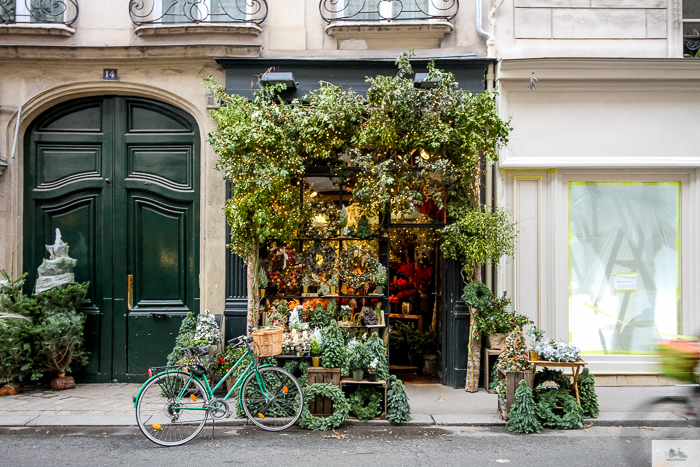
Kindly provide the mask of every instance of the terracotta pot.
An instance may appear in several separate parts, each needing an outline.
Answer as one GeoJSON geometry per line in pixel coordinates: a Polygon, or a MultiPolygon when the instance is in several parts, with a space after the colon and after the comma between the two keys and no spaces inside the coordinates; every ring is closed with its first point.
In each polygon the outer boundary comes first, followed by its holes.
{"type": "Polygon", "coordinates": [[[492,334],[486,335],[485,343],[486,347],[491,349],[500,350],[504,348],[507,335],[506,333],[494,333],[492,334]]]}

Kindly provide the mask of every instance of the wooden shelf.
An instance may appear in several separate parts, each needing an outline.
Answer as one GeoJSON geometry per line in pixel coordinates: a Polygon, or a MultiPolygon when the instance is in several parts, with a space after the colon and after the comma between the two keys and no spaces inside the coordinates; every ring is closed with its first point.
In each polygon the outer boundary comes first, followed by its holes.
{"type": "Polygon", "coordinates": [[[394,365],[391,365],[389,366],[390,370],[417,370],[420,368],[416,366],[395,365],[394,365]]]}

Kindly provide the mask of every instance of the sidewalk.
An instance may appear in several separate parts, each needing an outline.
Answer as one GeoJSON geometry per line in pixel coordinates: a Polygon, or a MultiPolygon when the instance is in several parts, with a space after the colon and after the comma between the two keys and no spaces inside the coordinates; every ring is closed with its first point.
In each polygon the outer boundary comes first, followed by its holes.
{"type": "MultiPolygon", "coordinates": [[[[137,394],[139,384],[118,383],[114,384],[79,384],[74,390],[54,391],[47,388],[35,388],[14,396],[0,397],[0,426],[135,426],[135,419],[132,397],[137,394]]],[[[426,385],[406,385],[407,393],[410,399],[413,420],[408,424],[422,426],[440,425],[445,426],[498,426],[506,424],[496,414],[497,397],[482,390],[474,394],[436,384],[426,385]]],[[[689,388],[672,386],[652,387],[629,387],[596,387],[600,409],[600,418],[588,422],[598,426],[685,426],[685,418],[670,412],[645,413],[636,411],[647,402],[662,396],[685,394],[689,388]]],[[[244,419],[229,419],[219,424],[233,425],[244,424],[244,419]]],[[[370,423],[386,424],[386,421],[361,422],[348,419],[347,424],[370,423]]]]}

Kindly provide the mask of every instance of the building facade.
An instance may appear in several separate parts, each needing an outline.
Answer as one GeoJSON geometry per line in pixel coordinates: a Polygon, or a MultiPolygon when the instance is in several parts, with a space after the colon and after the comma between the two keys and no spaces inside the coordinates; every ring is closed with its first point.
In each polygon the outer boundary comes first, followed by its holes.
{"type": "MultiPolygon", "coordinates": [[[[654,340],[697,334],[700,324],[698,317],[698,209],[700,205],[700,154],[692,133],[699,120],[697,106],[700,99],[700,62],[683,56],[697,51],[697,22],[700,12],[697,2],[675,0],[625,1],[540,1],[517,0],[504,2],[495,19],[500,113],[512,117],[513,134],[499,162],[496,190],[499,204],[511,208],[520,230],[516,256],[499,271],[499,287],[513,292],[515,308],[527,314],[553,338],[578,344],[594,373],[616,375],[617,383],[655,371],[651,354],[654,340]]],[[[635,382],[656,382],[655,376],[636,378],[635,382]]]]}
{"type": "MultiPolygon", "coordinates": [[[[129,2],[45,1],[1,0],[0,9],[0,269],[30,272],[30,284],[57,227],[78,261],[77,280],[90,282],[86,332],[91,364],[78,376],[88,382],[143,380],[147,366],[163,360],[171,348],[183,315],[203,309],[230,316],[226,326],[232,334],[242,327],[235,322],[245,291],[237,277],[240,260],[226,252],[226,223],[222,212],[227,188],[215,166],[217,157],[205,141],[213,126],[207,108],[216,106],[202,83],[209,74],[222,84],[243,83],[245,88],[270,67],[295,71],[303,86],[315,87],[320,79],[361,88],[365,76],[394,71],[393,62],[400,52],[413,48],[423,68],[428,57],[446,61],[465,77],[462,86],[476,93],[485,90],[485,46],[475,30],[475,7],[454,1],[422,0],[400,2],[244,0],[133,0],[129,2]],[[316,59],[311,74],[300,71],[316,59]],[[348,82],[344,69],[354,69],[348,82]]],[[[451,365],[463,373],[467,358],[459,354],[451,365]]],[[[468,323],[468,312],[462,309],[460,321],[468,323]]]]}

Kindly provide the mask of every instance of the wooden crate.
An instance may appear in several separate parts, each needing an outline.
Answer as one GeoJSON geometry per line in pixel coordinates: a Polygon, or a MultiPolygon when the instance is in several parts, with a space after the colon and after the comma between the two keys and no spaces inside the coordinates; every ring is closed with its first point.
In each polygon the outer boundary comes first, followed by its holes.
{"type": "Polygon", "coordinates": [[[532,371],[511,371],[505,372],[499,369],[499,381],[506,379],[506,393],[507,399],[505,405],[499,407],[499,415],[505,420],[507,420],[507,415],[514,400],[514,395],[520,381],[524,379],[530,388],[532,389],[534,376],[532,371]]]}
{"type": "Polygon", "coordinates": [[[490,382],[490,377],[492,357],[497,357],[501,354],[502,350],[486,348],[485,347],[483,356],[484,366],[483,373],[484,371],[484,387],[487,392],[492,394],[496,392],[489,390],[490,382]]]}
{"type": "MultiPolygon", "coordinates": [[[[368,385],[373,386],[380,391],[382,398],[381,404],[382,408],[382,413],[378,416],[373,419],[378,420],[386,420],[387,389],[386,380],[381,380],[374,382],[370,382],[366,380],[360,381],[356,381],[350,377],[346,377],[341,380],[340,385],[341,390],[346,387],[351,386],[364,386],[368,385]]],[[[351,415],[347,418],[355,419],[358,417],[351,415]]]]}
{"type": "MultiPolygon", "coordinates": [[[[317,383],[330,383],[340,387],[340,368],[308,367],[308,386],[317,383]]],[[[331,399],[326,397],[318,397],[313,400],[309,401],[309,409],[312,415],[323,416],[330,416],[333,412],[333,407],[331,399]]]]}

